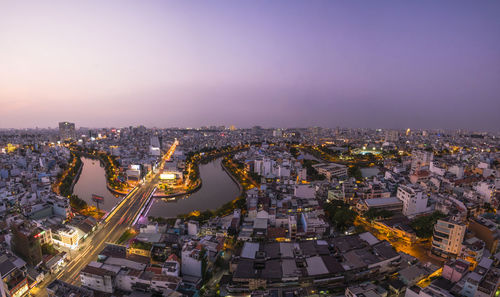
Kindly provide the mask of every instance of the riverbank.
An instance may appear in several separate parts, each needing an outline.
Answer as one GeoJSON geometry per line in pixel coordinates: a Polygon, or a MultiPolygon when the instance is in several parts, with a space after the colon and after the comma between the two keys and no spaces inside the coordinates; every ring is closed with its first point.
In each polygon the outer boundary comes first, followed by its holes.
{"type": "Polygon", "coordinates": [[[156,194],[152,197],[155,198],[173,198],[192,194],[196,192],[201,188],[202,184],[202,180],[200,179],[197,181],[197,185],[196,185],[191,189],[187,191],[178,192],[178,193],[168,194],[154,193],[156,194]]]}
{"type": "Polygon", "coordinates": [[[83,167],[83,163],[78,155],[71,152],[72,158],[69,164],[69,168],[65,170],[65,171],[61,176],[59,180],[57,181],[53,187],[53,191],[58,194],[67,197],[72,195],[74,186],[78,180],[81,173],[83,167]]]}
{"type": "MultiPolygon", "coordinates": [[[[205,164],[215,159],[225,156],[229,154],[233,154],[249,148],[246,146],[238,147],[235,149],[227,148],[220,150],[222,151],[216,150],[208,151],[204,152],[200,151],[193,153],[189,156],[190,161],[188,161],[190,167],[187,171],[188,173],[187,178],[191,181],[192,179],[196,179],[194,183],[188,187],[188,189],[184,191],[168,194],[163,193],[159,191],[155,193],[154,198],[166,198],[164,199],[180,197],[185,195],[189,195],[194,193],[201,189],[203,183],[201,178],[199,174],[199,164],[205,164]],[[196,166],[194,170],[192,166],[196,166]]],[[[235,176],[229,175],[232,180],[235,176]]],[[[240,187],[239,183],[237,182],[238,187],[240,187]]],[[[224,171],[227,169],[223,167],[224,171]]]]}
{"type": "MultiPolygon", "coordinates": [[[[128,194],[132,188],[129,187],[124,189],[118,189],[110,184],[112,183],[110,176],[112,172],[114,178],[115,177],[118,176],[118,172],[116,164],[113,164],[115,161],[111,159],[109,155],[105,153],[101,152],[97,152],[96,156],[95,152],[91,153],[79,150],[74,151],[79,154],[79,157],[85,157],[93,160],[97,160],[104,165],[106,177],[106,186],[108,190],[114,194],[123,196],[128,194]]],[[[125,187],[123,182],[118,182],[124,187],[125,187]]]]}
{"type": "MultiPolygon", "coordinates": [[[[200,176],[203,182],[203,186],[196,192],[191,195],[168,199],[156,199],[148,214],[148,218],[165,220],[166,218],[192,217],[199,221],[218,215],[222,215],[229,214],[233,208],[232,204],[237,202],[241,195],[241,189],[228,173],[221,165],[222,157],[206,164],[200,164],[200,176]]],[[[242,203],[242,207],[246,203],[242,203]]]]}
{"type": "Polygon", "coordinates": [[[226,164],[229,158],[225,157],[221,162],[221,167],[223,170],[231,180],[231,181],[237,185],[238,189],[238,194],[236,198],[226,203],[214,210],[207,210],[202,212],[198,211],[193,211],[189,213],[180,215],[177,217],[197,221],[202,223],[212,218],[217,217],[223,217],[229,215],[234,212],[235,209],[240,209],[244,214],[246,210],[246,188],[240,182],[236,171],[232,171],[236,168],[234,166],[230,167],[226,164]]]}
{"type": "Polygon", "coordinates": [[[223,169],[235,183],[238,186],[239,190],[239,196],[243,195],[245,191],[244,187],[243,186],[233,174],[229,168],[228,169],[222,160],[221,165],[221,166],[223,169]]]}
{"type": "Polygon", "coordinates": [[[70,187],[70,191],[72,194],[75,186],[75,185],[78,181],[80,177],[81,173],[83,169],[83,164],[81,161],[80,164],[78,171],[73,179],[73,181],[70,187]]]}
{"type": "Polygon", "coordinates": [[[82,156],[81,160],[83,164],[81,172],[79,175],[78,180],[75,184],[70,199],[71,206],[74,211],[84,215],[91,216],[97,219],[99,218],[112,208],[122,196],[118,196],[109,191],[106,185],[105,173],[102,164],[97,160],[82,156]],[[95,200],[94,196],[101,197],[95,200]]]}
{"type": "Polygon", "coordinates": [[[238,165],[231,159],[233,158],[225,158],[222,163],[225,167],[225,169],[232,173],[231,174],[231,175],[241,186],[245,192],[250,189],[255,187],[259,187],[260,186],[259,182],[256,181],[251,177],[247,175],[244,169],[241,169],[243,165],[243,164],[238,165]],[[237,167],[240,166],[240,168],[237,167]]]}

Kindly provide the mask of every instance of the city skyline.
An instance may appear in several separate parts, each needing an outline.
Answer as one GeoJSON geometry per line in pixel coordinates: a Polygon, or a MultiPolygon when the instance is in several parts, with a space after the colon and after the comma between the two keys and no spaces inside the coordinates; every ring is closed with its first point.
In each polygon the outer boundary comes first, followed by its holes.
{"type": "Polygon", "coordinates": [[[228,297],[328,297],[500,297],[500,0],[439,0],[402,1],[276,0],[233,1],[113,0],[0,1],[0,297],[97,297],[101,296],[228,297]]]}
{"type": "Polygon", "coordinates": [[[66,120],[77,123],[77,127],[117,127],[143,124],[149,127],[192,127],[219,125],[242,127],[305,127],[309,126],[398,129],[461,129],[496,131],[500,125],[498,114],[500,107],[500,2],[486,1],[480,4],[461,1],[398,3],[387,1],[368,3],[259,1],[250,3],[204,2],[185,3],[152,1],[147,3],[121,1],[73,3],[58,1],[50,3],[28,2],[22,3],[0,3],[0,128],[55,127],[59,121],[66,120]]]}

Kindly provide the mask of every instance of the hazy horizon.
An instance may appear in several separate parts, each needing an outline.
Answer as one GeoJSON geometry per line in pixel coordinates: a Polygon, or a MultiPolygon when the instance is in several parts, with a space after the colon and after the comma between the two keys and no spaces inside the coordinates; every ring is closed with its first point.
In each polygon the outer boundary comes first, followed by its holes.
{"type": "Polygon", "coordinates": [[[112,0],[104,2],[100,1],[2,2],[0,8],[0,128],[56,127],[59,121],[74,121],[78,127],[118,127],[142,125],[149,127],[194,127],[220,125],[242,127],[306,127],[310,126],[397,129],[457,129],[499,131],[500,120],[500,1],[438,1],[399,2],[393,1],[253,1],[249,2],[209,1],[180,2],[151,0],[146,2],[112,0]]]}
{"type": "MultiPolygon", "coordinates": [[[[307,129],[317,127],[325,129],[350,129],[391,130],[403,133],[408,129],[414,132],[419,131],[437,132],[438,131],[451,132],[460,130],[471,133],[499,133],[500,129],[472,129],[450,128],[421,128],[417,127],[395,128],[365,127],[360,127],[338,126],[333,127],[317,126],[262,126],[257,123],[252,126],[234,127],[236,129],[251,129],[256,126],[259,126],[263,129],[281,129],[285,130],[292,129],[307,129]]],[[[94,130],[105,129],[118,129],[143,126],[148,129],[177,129],[182,130],[186,129],[199,130],[205,127],[209,129],[212,127],[218,128],[222,126],[226,129],[230,129],[230,125],[212,125],[190,126],[166,126],[162,127],[156,126],[149,126],[141,124],[134,125],[112,126],[80,126],[75,122],[76,130],[83,129],[90,129],[94,130]]],[[[56,126],[40,127],[37,126],[33,127],[28,127],[16,128],[10,127],[4,128],[0,128],[0,131],[5,130],[56,130],[60,129],[56,126]]]]}

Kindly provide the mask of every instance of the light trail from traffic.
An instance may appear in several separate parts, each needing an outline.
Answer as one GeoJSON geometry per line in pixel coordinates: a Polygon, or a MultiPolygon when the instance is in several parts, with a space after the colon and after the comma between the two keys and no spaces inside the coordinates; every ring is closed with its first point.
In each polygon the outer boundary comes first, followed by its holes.
{"type": "MultiPolygon", "coordinates": [[[[78,255],[74,258],[58,273],[54,276],[49,276],[41,283],[36,287],[41,291],[33,293],[37,296],[46,296],[45,287],[54,280],[58,279],[78,286],[79,282],[78,276],[80,272],[87,264],[96,259],[99,254],[107,244],[117,242],[120,237],[132,224],[142,211],[145,205],[150,199],[159,180],[159,172],[146,179],[144,184],[136,187],[120,201],[120,202],[107,216],[100,227],[91,238],[86,240],[91,240],[82,250],[78,251],[78,255]]],[[[170,159],[178,144],[177,139],[172,145],[168,151],[162,158],[161,163],[159,168],[163,168],[163,164],[170,159]]]]}

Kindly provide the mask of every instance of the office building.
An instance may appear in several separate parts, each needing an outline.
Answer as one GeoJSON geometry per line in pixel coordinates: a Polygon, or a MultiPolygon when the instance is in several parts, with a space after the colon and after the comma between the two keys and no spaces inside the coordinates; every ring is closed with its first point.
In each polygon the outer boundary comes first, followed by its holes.
{"type": "Polygon", "coordinates": [[[59,131],[60,139],[63,140],[71,139],[75,138],[76,134],[75,133],[75,125],[74,123],[66,122],[60,122],[59,125],[59,131]]]}

